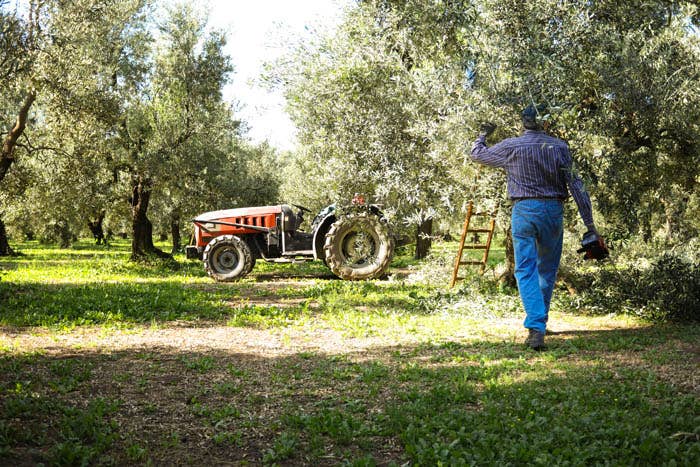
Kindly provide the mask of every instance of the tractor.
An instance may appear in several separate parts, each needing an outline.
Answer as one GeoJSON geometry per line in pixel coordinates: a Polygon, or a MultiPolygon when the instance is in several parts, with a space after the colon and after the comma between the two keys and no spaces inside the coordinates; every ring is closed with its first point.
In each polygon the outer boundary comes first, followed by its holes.
{"type": "Polygon", "coordinates": [[[335,204],[327,206],[316,215],[311,223],[310,232],[301,231],[304,213],[311,212],[308,208],[295,204],[229,209],[204,213],[193,219],[194,229],[191,245],[186,247],[186,258],[202,260],[207,274],[218,282],[234,281],[250,273],[259,259],[270,262],[293,262],[315,260],[322,260],[337,277],[346,280],[359,280],[379,278],[385,274],[393,257],[394,243],[387,220],[376,204],[366,204],[363,196],[357,194],[350,205],[338,208],[335,204]]]}

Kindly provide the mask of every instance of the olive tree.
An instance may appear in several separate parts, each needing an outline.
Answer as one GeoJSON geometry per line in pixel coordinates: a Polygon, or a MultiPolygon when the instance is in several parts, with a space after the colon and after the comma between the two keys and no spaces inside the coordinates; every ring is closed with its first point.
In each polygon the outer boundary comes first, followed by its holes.
{"type": "Polygon", "coordinates": [[[417,257],[427,254],[433,219],[437,214],[452,212],[464,194],[461,142],[455,138],[454,126],[463,124],[458,117],[464,113],[465,73],[464,65],[471,53],[459,40],[461,26],[475,13],[467,2],[443,3],[366,1],[352,9],[335,35],[324,39],[314,46],[300,45],[275,77],[284,86],[291,116],[298,128],[301,145],[299,161],[292,164],[293,169],[316,181],[313,185],[318,197],[327,200],[349,199],[354,192],[363,192],[382,204],[403,224],[416,227],[417,257]],[[461,60],[455,61],[452,54],[460,54],[461,60]]]}
{"type": "Polygon", "coordinates": [[[298,127],[302,146],[295,170],[308,170],[331,197],[363,190],[397,208],[401,219],[427,219],[426,213],[449,213],[448,206],[461,206],[470,197],[494,207],[499,205],[506,221],[507,207],[502,173],[462,163],[481,121],[492,120],[500,125],[494,139],[517,135],[521,129],[519,113],[529,103],[548,103],[551,131],[569,142],[578,167],[613,238],[639,234],[650,240],[660,224],[667,242],[697,236],[698,164],[699,39],[697,6],[691,1],[590,2],[581,0],[477,0],[471,1],[365,0],[352,7],[337,34],[298,48],[279,79],[286,88],[290,112],[298,127]]]}
{"type": "MultiPolygon", "coordinates": [[[[131,53],[127,46],[134,25],[143,11],[144,2],[140,0],[117,2],[105,0],[79,0],[68,2],[49,0],[30,0],[20,9],[10,9],[5,1],[0,4],[3,34],[2,65],[4,76],[0,90],[2,94],[2,119],[4,130],[2,152],[0,156],[0,184],[5,179],[13,163],[23,158],[27,166],[24,174],[39,174],[30,180],[37,183],[43,174],[36,155],[51,153],[58,158],[83,157],[76,152],[57,150],[58,146],[49,140],[51,133],[38,128],[50,128],[57,110],[77,121],[96,113],[104,117],[112,114],[119,102],[112,88],[119,68],[124,62],[124,56],[131,53]]],[[[8,252],[4,225],[0,222],[0,253],[8,252]]],[[[12,193],[4,192],[3,205],[22,203],[12,193]]],[[[72,129],[77,133],[77,125],[72,129]]]]}
{"type": "MultiPolygon", "coordinates": [[[[5,178],[16,157],[15,152],[16,146],[26,127],[30,109],[36,98],[36,92],[30,80],[38,42],[39,6],[36,1],[31,3],[27,17],[23,17],[17,10],[10,9],[9,2],[0,1],[0,95],[2,102],[0,109],[3,136],[0,154],[0,183],[5,178]]],[[[2,211],[0,211],[0,255],[7,255],[12,253],[7,237],[2,211]]]]}
{"type": "Polygon", "coordinates": [[[223,101],[221,90],[233,68],[223,50],[225,39],[221,32],[208,32],[205,16],[184,5],[168,7],[163,15],[155,15],[151,5],[141,1],[115,2],[84,0],[74,2],[34,2],[26,20],[14,12],[6,31],[18,31],[13,43],[3,34],[9,48],[2,60],[14,59],[13,86],[3,83],[10,117],[21,100],[24,81],[40,91],[32,101],[35,117],[21,114],[32,130],[10,135],[20,156],[15,175],[5,180],[1,199],[14,228],[46,235],[57,234],[65,245],[87,225],[100,236],[101,224],[105,221],[122,229],[125,219],[131,226],[133,259],[150,254],[169,256],[153,246],[153,226],[147,213],[152,212],[159,223],[170,227],[176,251],[179,247],[180,222],[204,210],[240,203],[268,202],[277,197],[277,181],[258,165],[276,156],[266,144],[255,146],[245,141],[242,123],[234,117],[233,106],[223,101]],[[37,57],[9,53],[11,43],[28,47],[28,34],[21,29],[30,19],[40,26],[42,42],[32,49],[37,57]],[[12,90],[18,97],[12,101],[12,90]]]}
{"type": "Polygon", "coordinates": [[[482,45],[476,65],[478,95],[489,104],[491,113],[505,122],[528,102],[548,103],[554,132],[569,141],[579,167],[613,236],[626,237],[639,233],[648,241],[656,232],[655,225],[664,225],[666,239],[682,239],[697,235],[697,225],[692,226],[698,195],[698,125],[700,94],[700,38],[692,25],[698,16],[698,7],[691,2],[654,1],[598,2],[541,0],[533,2],[507,1],[484,1],[477,28],[482,45]]]}
{"type": "Polygon", "coordinates": [[[114,151],[118,158],[117,166],[129,179],[132,216],[132,258],[150,254],[169,256],[153,246],[153,226],[147,215],[152,193],[185,176],[184,168],[197,165],[195,157],[205,155],[227,136],[230,114],[226,104],[222,101],[221,90],[232,70],[228,57],[221,51],[226,40],[221,33],[205,31],[206,21],[188,6],[180,5],[170,9],[165,18],[159,25],[158,45],[153,52],[148,79],[129,95],[123,95],[124,100],[115,130],[114,151]]]}

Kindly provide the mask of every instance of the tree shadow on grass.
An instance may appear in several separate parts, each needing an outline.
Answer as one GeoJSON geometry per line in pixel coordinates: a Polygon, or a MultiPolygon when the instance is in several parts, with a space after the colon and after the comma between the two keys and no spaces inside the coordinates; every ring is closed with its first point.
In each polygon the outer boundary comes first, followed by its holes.
{"type": "Polygon", "coordinates": [[[700,457],[699,444],[682,435],[698,430],[693,416],[700,408],[696,395],[685,393],[658,376],[653,367],[641,368],[634,362],[611,357],[636,350],[636,342],[658,347],[670,338],[691,343],[694,332],[676,328],[594,331],[580,334],[597,354],[586,353],[566,339],[551,338],[551,352],[535,353],[514,342],[476,341],[378,347],[361,352],[320,353],[311,349],[279,355],[258,354],[202,349],[185,350],[174,346],[150,346],[144,341],[127,350],[55,348],[48,353],[5,353],[0,359],[0,460],[19,465],[41,463],[141,463],[172,464],[279,463],[283,465],[337,465],[347,461],[424,465],[568,463],[581,464],[677,463],[693,466],[700,457]]]}

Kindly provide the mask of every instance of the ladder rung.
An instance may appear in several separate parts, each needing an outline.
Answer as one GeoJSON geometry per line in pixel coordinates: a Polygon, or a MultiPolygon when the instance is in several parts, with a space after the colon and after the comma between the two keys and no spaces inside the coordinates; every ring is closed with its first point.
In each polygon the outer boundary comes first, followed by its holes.
{"type": "Polygon", "coordinates": [[[455,285],[456,281],[466,279],[458,276],[459,265],[477,265],[481,266],[480,270],[482,275],[487,267],[487,261],[490,247],[495,231],[495,213],[491,212],[473,212],[473,204],[470,200],[460,242],[460,248],[453,271],[451,287],[455,285]],[[469,250],[485,250],[484,257],[482,260],[469,260],[461,261],[462,253],[464,249],[469,250]],[[486,217],[490,217],[490,221],[489,228],[469,228],[470,220],[472,216],[486,217]],[[475,235],[471,244],[465,245],[465,240],[468,233],[475,233],[473,234],[485,233],[489,235],[485,244],[476,243],[479,239],[478,235],[475,235]]]}

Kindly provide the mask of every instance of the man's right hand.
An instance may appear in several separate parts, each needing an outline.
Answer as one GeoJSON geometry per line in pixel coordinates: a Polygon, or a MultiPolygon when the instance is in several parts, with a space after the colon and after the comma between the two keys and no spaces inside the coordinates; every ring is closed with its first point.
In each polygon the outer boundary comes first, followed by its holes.
{"type": "Polygon", "coordinates": [[[480,124],[480,135],[487,137],[489,136],[496,130],[497,126],[496,124],[489,122],[485,122],[480,124]]]}

